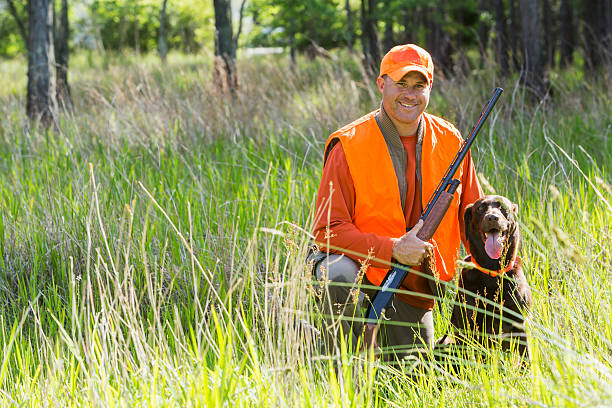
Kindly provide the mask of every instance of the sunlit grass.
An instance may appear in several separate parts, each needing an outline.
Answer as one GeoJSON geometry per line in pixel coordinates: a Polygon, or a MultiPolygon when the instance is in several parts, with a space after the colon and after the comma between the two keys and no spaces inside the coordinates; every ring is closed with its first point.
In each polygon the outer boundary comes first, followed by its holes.
{"type": "MultiPolygon", "coordinates": [[[[166,65],[160,67],[154,56],[78,56],[70,66],[75,110],[63,114],[55,130],[41,131],[28,127],[23,108],[24,62],[1,62],[0,71],[13,81],[14,92],[2,88],[0,134],[0,396],[2,404],[201,406],[460,406],[489,405],[606,406],[611,402],[611,208],[610,90],[604,79],[584,87],[571,71],[556,76],[553,100],[549,106],[529,106],[515,78],[497,79],[489,71],[470,77],[436,82],[429,110],[454,121],[465,134],[495,85],[507,90],[472,151],[476,165],[491,190],[505,195],[518,204],[524,242],[520,251],[535,300],[528,324],[534,363],[529,371],[520,371],[515,361],[495,349],[486,362],[469,355],[458,373],[431,368],[416,378],[411,361],[403,367],[365,360],[361,353],[320,356],[304,325],[318,320],[312,313],[311,281],[303,263],[322,163],[322,146],[329,132],[379,105],[375,84],[365,85],[356,60],[300,62],[295,73],[284,56],[240,61],[241,89],[233,101],[211,89],[210,57],[171,55],[166,65]]],[[[438,335],[448,331],[450,297],[435,314],[438,335]]]]}

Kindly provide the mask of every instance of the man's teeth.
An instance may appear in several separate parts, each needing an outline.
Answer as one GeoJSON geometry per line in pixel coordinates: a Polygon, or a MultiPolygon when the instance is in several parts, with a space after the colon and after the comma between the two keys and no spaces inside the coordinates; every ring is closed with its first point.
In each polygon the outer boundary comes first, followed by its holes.
{"type": "Polygon", "coordinates": [[[411,108],[417,105],[415,104],[405,104],[400,102],[400,105],[407,108],[411,108]]]}

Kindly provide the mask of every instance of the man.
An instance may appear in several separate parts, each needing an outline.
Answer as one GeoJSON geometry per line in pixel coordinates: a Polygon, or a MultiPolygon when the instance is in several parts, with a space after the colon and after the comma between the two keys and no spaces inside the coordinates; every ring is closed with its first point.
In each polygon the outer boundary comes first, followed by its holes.
{"type": "Polygon", "coordinates": [[[380,285],[392,261],[408,265],[414,270],[407,274],[400,288],[409,292],[397,295],[384,315],[391,321],[385,321],[377,341],[392,354],[401,356],[406,347],[432,346],[434,338],[433,317],[434,295],[433,278],[422,272],[424,260],[428,257],[429,265],[434,264],[435,277],[448,282],[454,276],[460,240],[464,241],[463,214],[465,207],[483,195],[469,153],[455,176],[462,182],[448,211],[431,241],[425,243],[415,236],[423,224],[419,219],[423,209],[462,144],[461,135],[452,124],[426,112],[433,81],[434,65],[428,52],[412,43],[392,48],[382,59],[377,85],[382,95],[381,107],[333,133],[326,143],[323,172],[317,198],[314,234],[318,249],[308,257],[318,279],[331,282],[322,295],[322,304],[325,315],[342,315],[343,319],[333,319],[326,331],[326,347],[337,347],[341,328],[344,335],[349,336],[354,350],[362,333],[361,308],[376,292],[370,289],[355,290],[358,285],[380,285]]]}

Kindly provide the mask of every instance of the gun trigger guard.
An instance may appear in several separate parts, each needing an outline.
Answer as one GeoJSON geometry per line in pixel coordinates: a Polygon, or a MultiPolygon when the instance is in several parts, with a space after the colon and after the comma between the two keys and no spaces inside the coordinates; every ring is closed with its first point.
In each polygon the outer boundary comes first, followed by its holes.
{"type": "MultiPolygon", "coordinates": [[[[381,312],[382,319],[387,320],[385,321],[390,321],[391,319],[391,317],[387,317],[385,311],[387,310],[385,309],[384,308],[382,314],[381,312]]],[[[396,315],[397,311],[396,307],[395,307],[393,302],[393,298],[392,298],[389,305],[393,310],[396,315]]]]}

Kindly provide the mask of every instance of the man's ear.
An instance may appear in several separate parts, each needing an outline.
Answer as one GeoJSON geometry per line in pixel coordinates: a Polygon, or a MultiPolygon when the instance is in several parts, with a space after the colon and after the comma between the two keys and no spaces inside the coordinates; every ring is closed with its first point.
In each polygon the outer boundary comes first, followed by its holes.
{"type": "Polygon", "coordinates": [[[466,230],[467,232],[467,226],[471,223],[472,215],[472,210],[473,204],[469,204],[466,208],[464,214],[464,227],[466,230]]]}
{"type": "Polygon", "coordinates": [[[383,77],[379,77],[377,80],[377,85],[380,92],[382,93],[383,91],[384,86],[385,82],[385,78],[383,77]]]}

